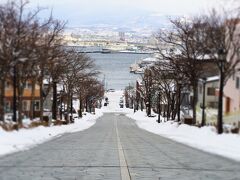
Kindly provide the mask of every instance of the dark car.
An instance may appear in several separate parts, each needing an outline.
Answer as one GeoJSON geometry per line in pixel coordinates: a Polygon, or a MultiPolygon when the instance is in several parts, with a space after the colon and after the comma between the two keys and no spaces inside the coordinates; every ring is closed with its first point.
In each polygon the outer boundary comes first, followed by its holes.
{"type": "Polygon", "coordinates": [[[118,104],[120,105],[120,108],[123,108],[124,104],[123,106],[123,103],[118,104]]]}

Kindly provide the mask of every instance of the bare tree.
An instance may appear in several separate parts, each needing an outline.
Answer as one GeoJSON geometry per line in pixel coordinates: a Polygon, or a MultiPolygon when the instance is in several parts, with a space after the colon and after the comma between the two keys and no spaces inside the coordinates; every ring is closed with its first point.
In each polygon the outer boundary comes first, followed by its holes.
{"type": "MultiPolygon", "coordinates": [[[[1,46],[0,50],[1,82],[1,92],[0,109],[2,118],[4,114],[3,110],[4,104],[4,96],[5,82],[6,80],[10,81],[13,86],[13,108],[14,120],[16,120],[16,111],[18,111],[18,123],[21,124],[22,114],[22,98],[25,86],[28,82],[32,84],[31,107],[33,107],[35,88],[36,81],[39,83],[42,91],[42,82],[51,69],[52,65],[49,60],[54,60],[58,55],[56,52],[56,46],[59,50],[61,39],[59,36],[63,28],[63,24],[58,21],[53,20],[51,16],[45,21],[39,21],[38,15],[41,9],[37,9],[34,11],[26,11],[25,9],[28,3],[27,1],[20,1],[18,4],[12,1],[0,7],[0,38],[1,46]]],[[[33,117],[32,112],[29,116],[33,117]]],[[[41,102],[43,102],[43,98],[41,98],[41,102]]]]}
{"type": "Polygon", "coordinates": [[[50,18],[41,26],[41,37],[39,42],[38,43],[38,47],[37,52],[39,61],[39,65],[40,72],[38,78],[38,83],[40,87],[40,118],[42,121],[43,117],[43,104],[53,85],[55,87],[52,89],[55,89],[56,83],[59,79],[56,77],[60,77],[59,70],[61,69],[60,67],[62,62],[60,62],[60,61],[63,56],[61,52],[61,40],[60,36],[64,28],[65,24],[59,21],[53,20],[52,17],[48,17],[50,18]],[[43,80],[48,78],[50,83],[47,89],[43,89],[43,80]]]}
{"type": "Polygon", "coordinates": [[[36,36],[35,32],[36,28],[34,25],[37,21],[36,17],[39,11],[26,13],[24,11],[27,2],[21,0],[19,4],[12,2],[7,3],[5,6],[1,7],[1,41],[3,43],[0,54],[2,62],[3,75],[2,82],[2,93],[1,104],[4,104],[3,98],[4,96],[4,81],[7,79],[12,79],[13,89],[13,118],[16,122],[16,112],[18,107],[19,116],[18,120],[21,125],[22,105],[22,96],[23,88],[26,84],[26,80],[30,72],[28,67],[31,67],[33,64],[33,53],[32,46],[34,41],[36,41],[36,36]],[[18,103],[16,102],[18,97],[18,103]],[[24,67],[24,71],[22,70],[24,67]]]}
{"type": "Polygon", "coordinates": [[[147,116],[151,116],[152,102],[152,98],[154,94],[154,90],[153,75],[153,70],[152,72],[151,68],[146,68],[144,72],[144,75],[142,76],[142,80],[144,88],[143,87],[144,93],[143,91],[145,106],[146,104],[146,110],[147,116]]]}
{"type": "Polygon", "coordinates": [[[164,109],[164,115],[167,116],[167,120],[172,119],[174,119],[176,114],[176,101],[177,97],[176,99],[175,76],[174,72],[172,69],[168,69],[165,65],[165,62],[163,63],[161,63],[161,61],[158,63],[154,65],[156,66],[152,67],[153,75],[154,73],[153,78],[154,86],[158,93],[156,96],[157,96],[157,101],[158,111],[161,112],[161,107],[162,109],[161,102],[163,105],[164,109]],[[166,110],[165,108],[166,106],[166,110]]]}
{"type": "Polygon", "coordinates": [[[74,87],[74,92],[77,96],[79,101],[79,113],[78,111],[79,117],[82,117],[82,113],[84,108],[84,99],[86,103],[87,96],[89,96],[89,92],[95,90],[96,92],[91,93],[93,94],[95,98],[100,100],[104,93],[104,90],[100,82],[99,82],[95,79],[99,73],[96,69],[96,67],[92,60],[87,56],[83,54],[83,58],[85,58],[89,60],[89,64],[90,65],[86,66],[86,69],[78,73],[75,78],[76,80],[74,87]]]}
{"type": "Polygon", "coordinates": [[[196,107],[198,99],[198,79],[203,76],[206,70],[203,68],[202,64],[209,61],[206,50],[206,43],[202,40],[206,38],[205,35],[206,25],[201,18],[196,18],[192,20],[182,19],[170,20],[173,27],[171,31],[160,31],[156,36],[159,43],[158,47],[159,49],[159,54],[161,59],[169,61],[167,65],[171,67],[176,72],[175,75],[176,84],[180,87],[183,84],[189,83],[191,85],[193,92],[193,100],[192,104],[193,114],[193,124],[197,123],[196,122],[196,107]]]}
{"type": "Polygon", "coordinates": [[[86,74],[90,75],[91,73],[95,73],[91,71],[95,66],[92,59],[91,59],[87,56],[85,54],[81,54],[73,51],[70,52],[66,52],[69,54],[66,56],[65,63],[65,71],[63,77],[63,81],[66,89],[67,95],[67,113],[68,115],[71,111],[70,108],[72,97],[74,93],[74,89],[78,86],[80,85],[79,82],[79,80],[83,79],[86,74]]]}
{"type": "Polygon", "coordinates": [[[233,16],[230,12],[223,14],[218,13],[214,10],[208,15],[203,16],[207,28],[205,33],[206,37],[205,41],[207,45],[207,50],[209,51],[209,55],[214,61],[217,65],[219,69],[220,78],[219,91],[218,115],[218,132],[219,134],[223,132],[223,122],[222,118],[223,114],[223,90],[226,83],[231,76],[235,74],[239,67],[240,61],[240,43],[239,39],[240,33],[240,20],[239,13],[234,12],[233,16]]]}

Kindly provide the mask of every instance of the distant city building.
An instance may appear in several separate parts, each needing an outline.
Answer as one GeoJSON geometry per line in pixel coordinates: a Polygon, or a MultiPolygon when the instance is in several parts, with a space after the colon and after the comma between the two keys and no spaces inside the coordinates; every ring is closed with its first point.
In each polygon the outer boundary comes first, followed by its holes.
{"type": "Polygon", "coordinates": [[[125,41],[125,33],[123,32],[119,32],[120,41],[125,41]]]}

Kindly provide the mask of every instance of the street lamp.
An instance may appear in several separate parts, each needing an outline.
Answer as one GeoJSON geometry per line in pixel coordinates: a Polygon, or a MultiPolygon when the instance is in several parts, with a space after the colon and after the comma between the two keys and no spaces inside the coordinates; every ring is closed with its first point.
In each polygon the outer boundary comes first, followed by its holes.
{"type": "Polygon", "coordinates": [[[205,107],[206,109],[205,102],[205,90],[206,82],[206,78],[202,78],[203,88],[202,106],[201,105],[202,111],[202,119],[201,126],[204,126],[206,122],[205,121],[205,107]]]}

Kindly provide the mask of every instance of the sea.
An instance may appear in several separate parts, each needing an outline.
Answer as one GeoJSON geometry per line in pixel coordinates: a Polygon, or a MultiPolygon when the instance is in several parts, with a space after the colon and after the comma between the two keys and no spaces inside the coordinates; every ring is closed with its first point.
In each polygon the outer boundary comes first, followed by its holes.
{"type": "Polygon", "coordinates": [[[138,74],[136,74],[130,73],[130,65],[143,59],[149,57],[151,57],[151,54],[144,54],[122,53],[89,53],[88,55],[94,60],[97,67],[101,73],[99,76],[99,80],[104,84],[106,91],[107,89],[111,89],[118,90],[125,89],[125,87],[131,85],[135,85],[137,79],[142,77],[138,74]]]}

